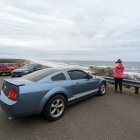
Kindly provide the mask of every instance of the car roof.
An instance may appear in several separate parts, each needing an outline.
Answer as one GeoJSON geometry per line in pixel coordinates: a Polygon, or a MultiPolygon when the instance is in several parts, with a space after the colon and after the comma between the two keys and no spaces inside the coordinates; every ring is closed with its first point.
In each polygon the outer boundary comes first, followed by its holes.
{"type": "Polygon", "coordinates": [[[31,73],[24,76],[21,78],[35,82],[39,81],[44,78],[50,75],[61,72],[63,72],[61,73],[66,72],[72,70],[78,70],[80,69],[68,68],[46,68],[48,69],[44,69],[31,73]]]}
{"type": "Polygon", "coordinates": [[[33,63],[27,63],[25,64],[23,65],[41,65],[43,64],[33,63]]]}
{"type": "Polygon", "coordinates": [[[68,68],[64,68],[60,67],[62,68],[51,68],[59,71],[70,71],[77,70],[81,70],[83,69],[69,67],[68,68]]]}

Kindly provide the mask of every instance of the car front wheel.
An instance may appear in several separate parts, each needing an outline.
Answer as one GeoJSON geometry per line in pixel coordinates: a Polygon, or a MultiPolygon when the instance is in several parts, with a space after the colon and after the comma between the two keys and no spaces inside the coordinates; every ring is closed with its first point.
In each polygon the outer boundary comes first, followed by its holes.
{"type": "Polygon", "coordinates": [[[105,82],[102,82],[99,88],[99,90],[98,95],[103,96],[106,92],[106,86],[105,82]]]}
{"type": "Polygon", "coordinates": [[[54,121],[60,118],[64,113],[66,106],[66,98],[64,96],[60,95],[55,95],[57,96],[52,97],[49,101],[45,106],[44,111],[44,116],[50,121],[54,121]]]}

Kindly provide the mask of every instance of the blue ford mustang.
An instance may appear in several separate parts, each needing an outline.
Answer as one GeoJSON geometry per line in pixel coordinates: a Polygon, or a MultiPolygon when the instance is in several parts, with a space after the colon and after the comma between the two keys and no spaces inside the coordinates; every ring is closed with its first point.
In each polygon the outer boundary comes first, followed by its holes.
{"type": "Polygon", "coordinates": [[[106,83],[104,78],[92,76],[81,70],[75,69],[59,69],[49,68],[47,69],[39,70],[39,71],[32,73],[22,77],[23,78],[13,78],[5,79],[1,90],[0,99],[0,103],[3,110],[8,114],[14,117],[18,117],[25,116],[33,114],[38,114],[43,113],[46,118],[51,121],[54,121],[60,118],[63,114],[67,105],[70,103],[83,99],[90,96],[94,94],[103,95],[106,93],[106,83]]]}

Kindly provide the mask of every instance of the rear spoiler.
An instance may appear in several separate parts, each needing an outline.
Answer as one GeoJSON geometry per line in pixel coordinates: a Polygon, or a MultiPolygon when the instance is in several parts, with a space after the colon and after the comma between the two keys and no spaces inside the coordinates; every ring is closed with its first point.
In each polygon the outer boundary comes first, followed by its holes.
{"type": "Polygon", "coordinates": [[[20,86],[27,85],[33,83],[35,82],[33,82],[25,79],[19,78],[8,78],[3,80],[5,81],[12,84],[16,86],[20,86]]]}

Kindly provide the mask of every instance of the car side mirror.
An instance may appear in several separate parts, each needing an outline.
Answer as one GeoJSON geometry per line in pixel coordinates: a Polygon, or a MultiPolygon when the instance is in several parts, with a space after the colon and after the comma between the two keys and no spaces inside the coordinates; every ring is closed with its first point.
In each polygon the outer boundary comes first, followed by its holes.
{"type": "Polygon", "coordinates": [[[92,79],[93,77],[90,75],[88,75],[88,79],[92,79]]]}

